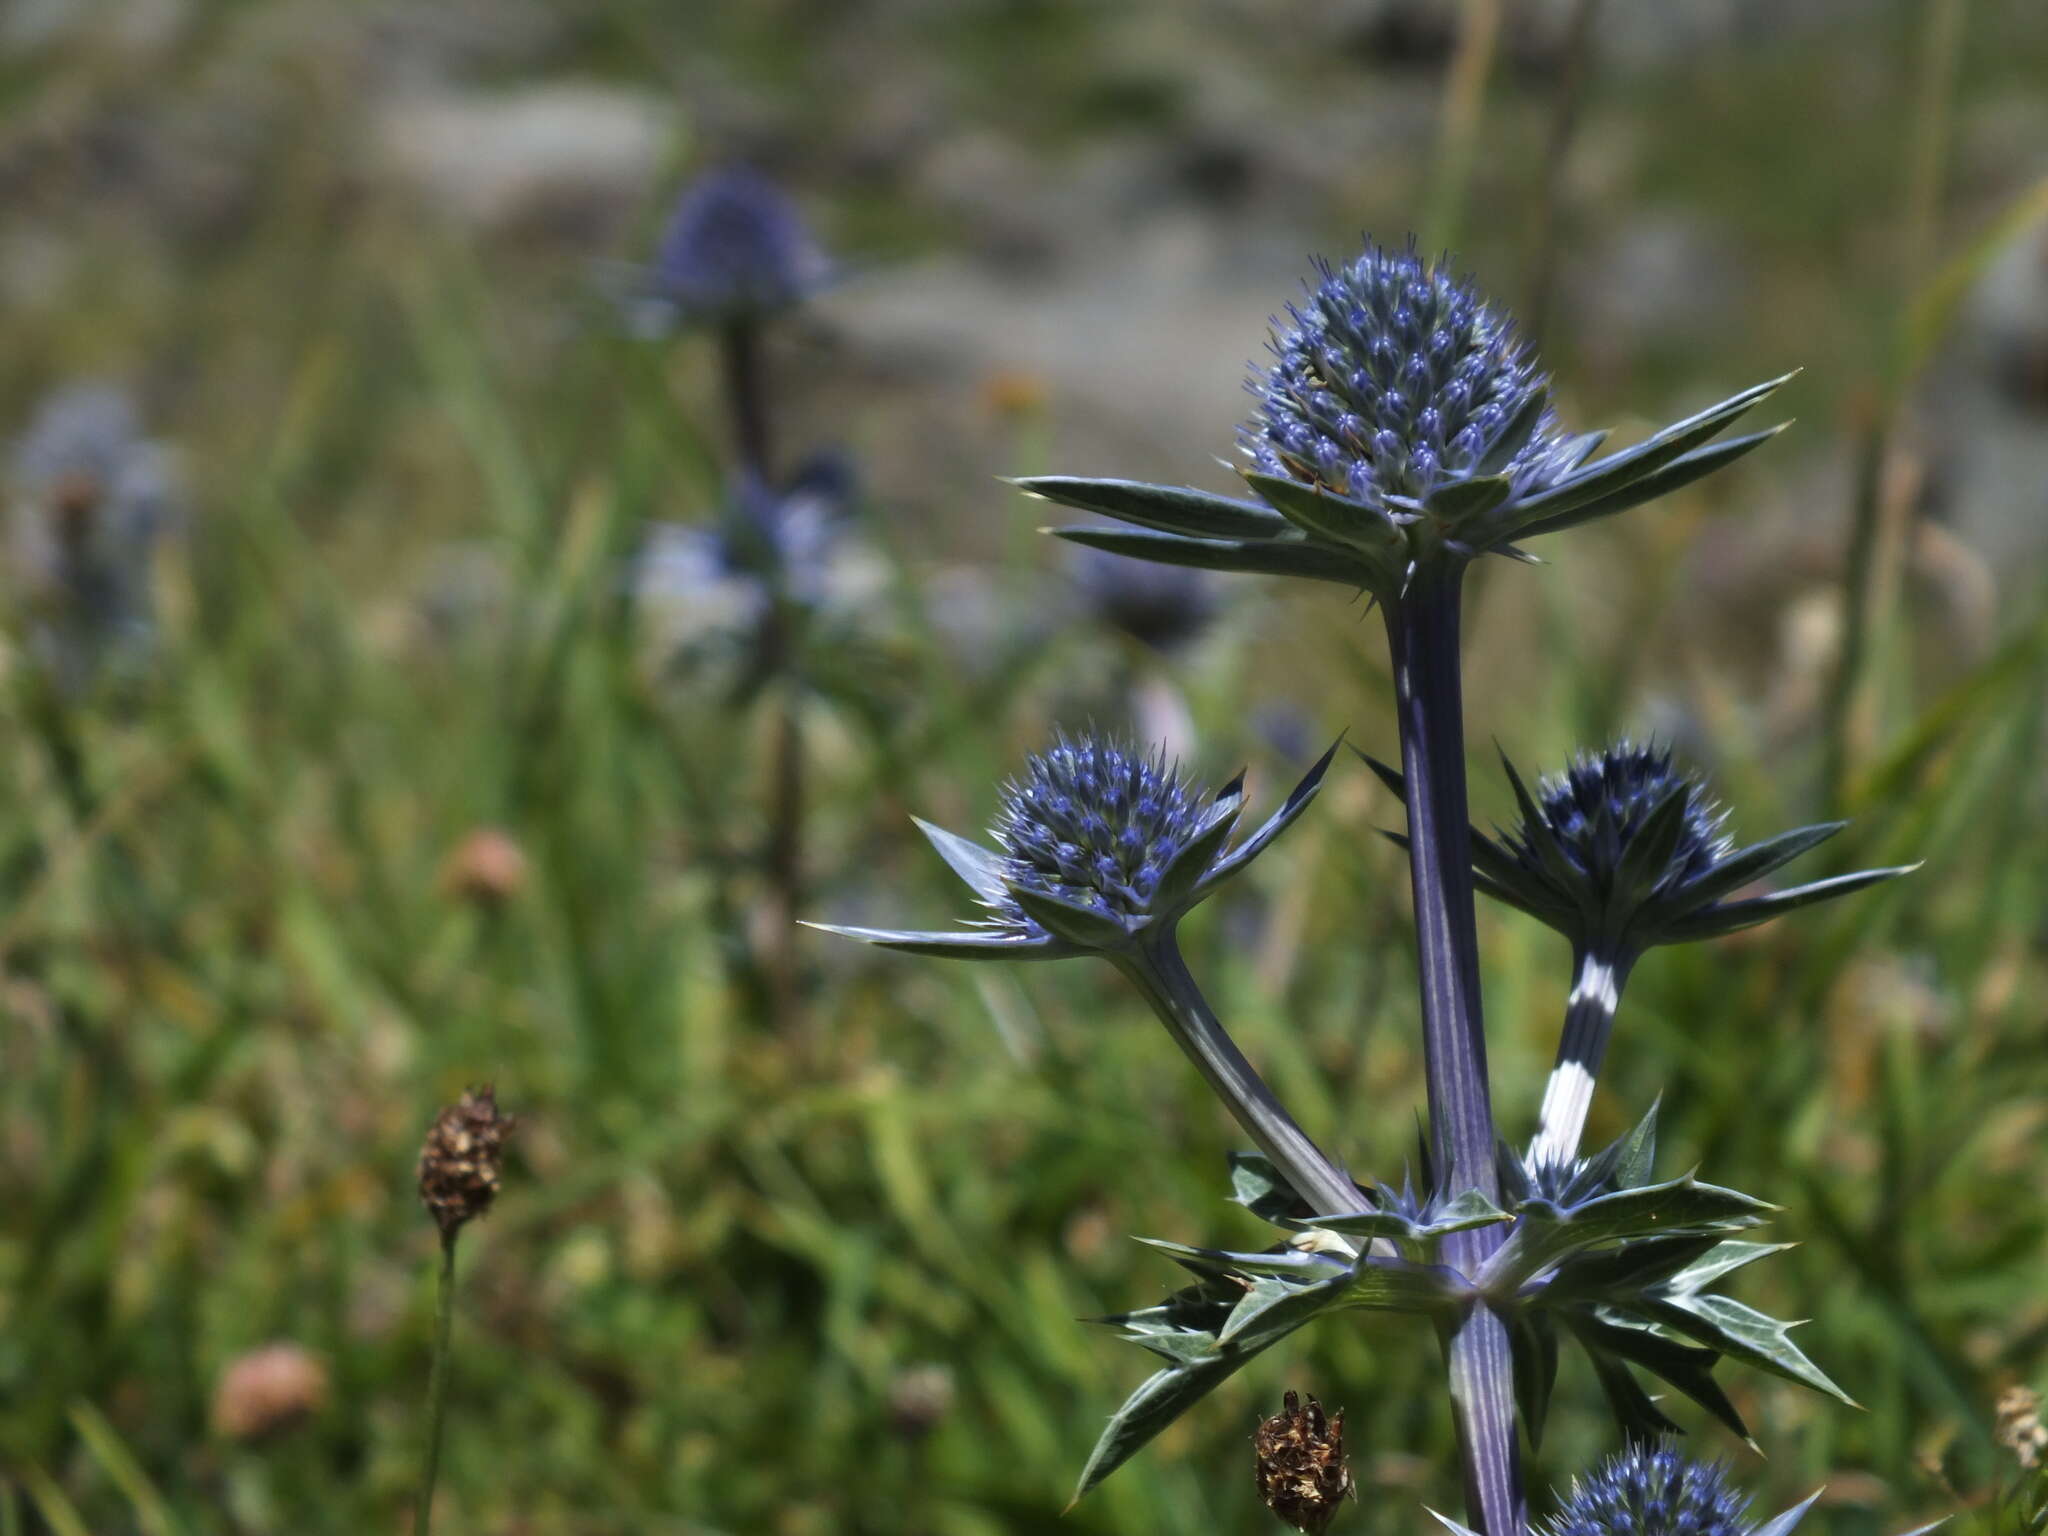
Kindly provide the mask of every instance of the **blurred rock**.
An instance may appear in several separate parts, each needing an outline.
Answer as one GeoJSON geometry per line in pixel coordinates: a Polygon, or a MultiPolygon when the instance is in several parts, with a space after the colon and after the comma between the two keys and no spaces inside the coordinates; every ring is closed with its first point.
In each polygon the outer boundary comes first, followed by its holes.
{"type": "Polygon", "coordinates": [[[1674,210],[1649,212],[1622,223],[1566,267],[1565,299],[1571,314],[1569,326],[1584,348],[1622,365],[1648,347],[1687,344],[1709,336],[1741,308],[1747,284],[1745,256],[1739,243],[1698,216],[1674,210]]]}
{"type": "Polygon", "coordinates": [[[450,92],[400,97],[379,108],[370,129],[378,164],[435,212],[487,230],[509,226],[605,227],[621,219],[639,202],[674,137],[675,111],[661,96],[622,88],[553,82],[500,92],[450,92]]]}
{"type": "Polygon", "coordinates": [[[1939,514],[1994,569],[2020,566],[2048,552],[2048,378],[2048,219],[2041,220],[2009,241],[1992,262],[1959,316],[1954,337],[1916,397],[1930,453],[1939,514]]]}

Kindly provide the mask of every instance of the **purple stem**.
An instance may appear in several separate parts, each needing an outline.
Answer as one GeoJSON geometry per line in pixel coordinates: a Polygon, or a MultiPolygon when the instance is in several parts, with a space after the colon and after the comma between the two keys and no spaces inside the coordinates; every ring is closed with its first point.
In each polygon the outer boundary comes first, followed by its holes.
{"type": "MultiPolygon", "coordinates": [[[[1479,974],[1465,771],[1459,643],[1462,563],[1446,559],[1416,573],[1406,594],[1385,606],[1406,780],[1411,881],[1416,926],[1428,1096],[1437,1191],[1450,1197],[1472,1188],[1497,1201],[1499,1194],[1479,974]]],[[[1511,1349],[1504,1320],[1481,1303],[1445,1329],[1444,1343],[1463,1468],[1468,1514],[1483,1536],[1521,1536],[1527,1524],[1515,1423],[1511,1349]]],[[[1444,1241],[1444,1262],[1471,1277],[1504,1239],[1505,1227],[1497,1225],[1451,1234],[1444,1241]]]]}

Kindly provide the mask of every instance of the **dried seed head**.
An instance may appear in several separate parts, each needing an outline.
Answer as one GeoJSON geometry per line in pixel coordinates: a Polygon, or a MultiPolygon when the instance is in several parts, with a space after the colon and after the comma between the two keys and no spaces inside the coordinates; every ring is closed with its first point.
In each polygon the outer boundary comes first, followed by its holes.
{"type": "Polygon", "coordinates": [[[951,1411],[955,1395],[954,1377],[951,1369],[941,1363],[928,1362],[907,1367],[896,1374],[889,1387],[887,1405],[890,1425],[899,1437],[910,1442],[922,1440],[935,1429],[951,1411]]]}
{"type": "Polygon", "coordinates": [[[294,1343],[275,1342],[244,1354],[231,1361],[218,1380],[212,1405],[212,1421],[217,1434],[241,1442],[260,1440],[285,1431],[313,1416],[326,1404],[329,1388],[328,1371],[318,1358],[294,1343]]]}
{"type": "Polygon", "coordinates": [[[452,1239],[464,1224],[487,1211],[499,1189],[502,1148],[517,1123],[498,1111],[491,1085],[468,1091],[458,1103],[442,1110],[427,1134],[419,1162],[418,1175],[421,1198],[447,1239],[452,1239]]]}
{"type": "Polygon", "coordinates": [[[2022,1468],[2033,1469],[2048,1461],[2048,1426],[2041,1418],[2043,1403],[2042,1394],[2024,1386],[2014,1386],[2001,1395],[1996,1407],[1996,1437],[1999,1443],[2012,1452],[2022,1468]]]}
{"type": "Polygon", "coordinates": [[[1286,1524],[1315,1536],[1327,1529],[1345,1499],[1353,1493],[1353,1483],[1344,1454],[1342,1409],[1330,1418],[1312,1395],[1304,1407],[1295,1391],[1285,1392],[1282,1412],[1262,1422],[1254,1436],[1257,1487],[1262,1501],[1286,1524]]]}
{"type": "Polygon", "coordinates": [[[508,831],[494,827],[480,827],[470,832],[451,852],[442,870],[442,887],[451,897],[485,907],[497,907],[517,896],[527,883],[528,863],[523,849],[508,831]]]}

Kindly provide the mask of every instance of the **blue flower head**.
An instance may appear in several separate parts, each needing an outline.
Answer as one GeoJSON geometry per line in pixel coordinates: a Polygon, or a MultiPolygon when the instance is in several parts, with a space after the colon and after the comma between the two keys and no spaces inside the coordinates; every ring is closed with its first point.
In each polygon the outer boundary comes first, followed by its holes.
{"type": "Polygon", "coordinates": [[[1702,784],[1674,767],[1671,749],[1622,741],[1601,752],[1577,756],[1562,774],[1544,780],[1539,788],[1538,811],[1542,825],[1507,833],[1501,840],[1525,872],[1540,879],[1546,866],[1539,844],[1545,831],[1579,878],[1612,901],[1623,879],[1625,856],[1641,852],[1653,819],[1662,810],[1670,824],[1655,848],[1662,855],[1641,872],[1651,895],[1670,891],[1707,875],[1734,846],[1722,830],[1728,813],[1711,799],[1702,784]]]}
{"type": "Polygon", "coordinates": [[[1215,791],[1185,777],[1161,755],[1113,737],[1061,734],[1005,786],[993,829],[994,849],[920,821],[918,825],[953,870],[970,886],[990,915],[972,930],[928,932],[816,926],[893,949],[958,958],[1047,958],[1125,951],[1150,932],[1163,933],[1251,860],[1300,815],[1317,791],[1335,748],[1323,755],[1275,813],[1250,836],[1230,845],[1245,803],[1241,775],[1215,791]]]}
{"type": "Polygon", "coordinates": [[[1748,1499],[1730,1485],[1724,1465],[1685,1458],[1669,1441],[1634,1444],[1600,1463],[1589,1473],[1575,1479],[1569,1497],[1546,1525],[1548,1536],[1749,1536],[1748,1499]]]}
{"type": "Polygon", "coordinates": [[[1483,474],[1505,475],[1512,494],[1524,494],[1562,478],[1575,464],[1548,397],[1548,382],[1516,335],[1511,321],[1440,264],[1425,263],[1412,248],[1392,251],[1370,244],[1356,260],[1339,268],[1321,260],[1304,303],[1287,307],[1292,325],[1275,335],[1270,348],[1276,361],[1247,381],[1258,415],[1240,431],[1240,444],[1257,473],[1285,477],[1371,507],[1394,520],[1412,520],[1417,508],[1442,484],[1483,474]]]}
{"type": "Polygon", "coordinates": [[[649,280],[652,297],[673,307],[684,319],[710,321],[758,317],[796,304],[826,284],[834,274],[832,264],[791,199],[774,182],[746,167],[729,167],[710,172],[686,190],[667,224],[649,280]]]}
{"type": "Polygon", "coordinates": [[[1549,382],[1505,315],[1439,262],[1369,244],[1344,266],[1319,261],[1304,296],[1273,329],[1270,362],[1247,381],[1257,409],[1238,434],[1249,501],[1176,485],[1043,475],[1016,482],[1029,494],[1135,526],[1052,529],[1070,542],[1166,564],[1316,579],[1362,589],[1389,605],[1406,597],[1422,573],[1446,573],[1486,553],[1529,559],[1520,542],[1614,514],[1677,489],[1752,450],[1777,429],[1715,443],[1717,434],[1786,381],[1761,383],[1618,452],[1594,459],[1605,433],[1566,434],[1552,406],[1549,382]]]}
{"type": "MultiPolygon", "coordinates": [[[[1651,947],[1726,934],[1905,873],[1917,865],[1864,870],[1764,894],[1738,894],[1844,828],[1841,822],[1813,824],[1740,849],[1724,831],[1726,814],[1699,781],[1674,765],[1670,748],[1622,741],[1574,760],[1562,773],[1542,781],[1533,796],[1512,764],[1502,759],[1521,812],[1513,829],[1492,836],[1473,830],[1472,847],[1476,888],[1537,918],[1566,935],[1580,950],[1625,968],[1651,947]]],[[[1385,783],[1405,800],[1405,780],[1397,770],[1367,759],[1385,783]]]]}
{"type": "Polygon", "coordinates": [[[1025,930],[1035,925],[1014,898],[1017,889],[1040,893],[1102,912],[1137,918],[1148,913],[1164,872],[1203,829],[1217,800],[1201,786],[1188,783],[1162,755],[1145,753],[1129,743],[1084,735],[1077,740],[1061,736],[1044,752],[1028,756],[1023,774],[1008,784],[992,831],[1003,856],[1007,898],[995,908],[999,921],[1025,930]]]}

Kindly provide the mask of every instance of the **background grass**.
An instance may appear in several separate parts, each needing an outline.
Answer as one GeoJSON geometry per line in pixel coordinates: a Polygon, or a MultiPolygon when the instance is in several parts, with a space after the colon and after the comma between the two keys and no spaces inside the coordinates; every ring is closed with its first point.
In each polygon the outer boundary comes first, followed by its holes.
{"type": "MultiPolygon", "coordinates": [[[[14,40],[0,66],[0,178],[12,222],[63,253],[54,279],[10,280],[0,311],[0,421],[76,374],[125,376],[181,453],[194,515],[159,571],[160,643],[146,679],[80,700],[55,696],[17,644],[0,717],[0,1531],[365,1532],[398,1524],[419,1454],[435,1246],[411,1167],[434,1108],[484,1078],[524,1120],[499,1209],[467,1235],[443,1529],[454,1533],[1256,1531],[1247,1435],[1289,1385],[1345,1406],[1363,1497],[1349,1528],[1404,1529],[1457,1498],[1433,1343],[1372,1320],[1324,1328],[1255,1365],[1068,1516],[1058,1512],[1101,1421],[1146,1366],[1073,1320],[1152,1300],[1173,1276],[1126,1234],[1223,1243],[1258,1231],[1222,1194],[1230,1128],[1137,1002],[1092,967],[946,968],[804,941],[801,1012],[771,1021],[751,965],[770,708],[654,672],[619,599],[621,565],[647,518],[707,518],[722,450],[708,358],[623,339],[591,296],[590,258],[640,254],[683,167],[738,145],[790,174],[835,243],[872,266],[779,352],[788,439],[850,442],[869,467],[861,519],[887,574],[858,646],[820,647],[806,698],[813,910],[827,917],[941,921],[959,901],[904,817],[979,826],[1001,776],[1054,718],[1116,720],[1171,678],[1207,770],[1251,761],[1256,796],[1277,794],[1303,747],[1273,740],[1268,705],[1290,704],[1310,751],[1343,727],[1367,750],[1392,750],[1382,645],[1354,603],[1250,582],[1209,637],[1169,667],[1067,609],[1004,619],[1026,642],[971,668],[926,601],[966,561],[1037,602],[1064,578],[994,474],[1047,468],[1202,477],[1137,431],[1125,462],[1059,376],[993,379],[1008,337],[975,362],[863,351],[862,311],[948,251],[1009,272],[977,213],[846,144],[891,81],[939,81],[921,142],[987,135],[1061,183],[1097,144],[1171,156],[1214,128],[1217,58],[1259,115],[1412,101],[1416,128],[1272,208],[1278,278],[1213,346],[1226,387],[1309,249],[1439,216],[1490,286],[1516,302],[1557,72],[1505,48],[1487,77],[1469,190],[1444,211],[1438,105],[1447,56],[1404,61],[1370,28],[1342,50],[1253,6],[680,7],[609,4],[516,12],[540,40],[460,55],[466,88],[602,79],[679,99],[665,158],[624,213],[480,227],[445,222],[363,160],[362,32],[297,5],[192,4],[143,44],[85,25],[14,40]],[[228,1361],[276,1338],[324,1359],[332,1395],[303,1428],[251,1445],[210,1428],[209,1400],[228,1361]],[[449,893],[449,851],[480,825],[507,828],[530,860],[525,888],[494,908],[449,893]],[[922,1362],[950,1367],[955,1400],[922,1440],[892,1423],[891,1392],[922,1362]],[[493,597],[452,623],[430,601],[451,546],[486,557],[493,597]],[[214,203],[172,172],[230,165],[214,203]]],[[[1976,238],[2041,175],[2048,30],[2027,5],[1959,5],[1955,68],[1913,109],[1941,9],[1888,4],[1655,64],[1596,59],[1556,218],[1562,270],[1646,207],[1705,219],[1741,257],[1741,299],[1703,332],[1661,339],[1554,326],[1547,350],[1575,421],[1639,423],[1803,362],[1796,433],[1712,484],[1483,578],[1473,606],[1471,731],[1534,765],[1624,725],[1674,728],[1757,836],[1840,802],[1856,826],[1825,854],[1840,866],[1927,859],[1912,881],[1639,968],[1592,1130],[1615,1131],[1663,1093],[1665,1162],[1782,1202],[1773,1235],[1803,1246],[1743,1276],[1741,1297],[1811,1323],[1801,1342],[1867,1412],[1723,1367],[1770,1460],[1694,1426],[1773,1507],[1829,1483],[1819,1526],[1845,1535],[1900,1527],[1990,1476],[1996,1391],[2045,1370],[2048,870],[2040,837],[2048,650],[2036,527],[2006,547],[1975,630],[1944,604],[1920,539],[1853,516],[1854,455],[1882,452],[1893,479],[1940,456],[1921,425],[1950,353],[1949,309],[1902,373],[1912,300],[1995,254],[1976,238]],[[1839,615],[1858,526],[1902,562],[1874,602],[1855,709],[1828,715],[1833,652],[1800,647],[1799,614],[1839,615]],[[1941,135],[1928,259],[1903,254],[1912,153],[1941,135]]],[[[1191,964],[1296,1114],[1362,1170],[1397,1171],[1422,1097],[1403,873],[1374,831],[1396,813],[1361,770],[1192,928],[1191,964]]],[[[1560,1011],[1565,955],[1521,918],[1482,912],[1497,1099],[1507,1128],[1529,1124],[1560,1011]]],[[[1590,1373],[1568,1363],[1536,1478],[1557,1483],[1612,1441],[1590,1373]]],[[[1049,317],[1086,276],[1071,256],[1014,282],[1049,317]]],[[[392,49],[426,51],[397,10],[368,12],[392,49]]],[[[1476,809],[1505,811],[1498,774],[1474,760],[1476,809]]]]}

